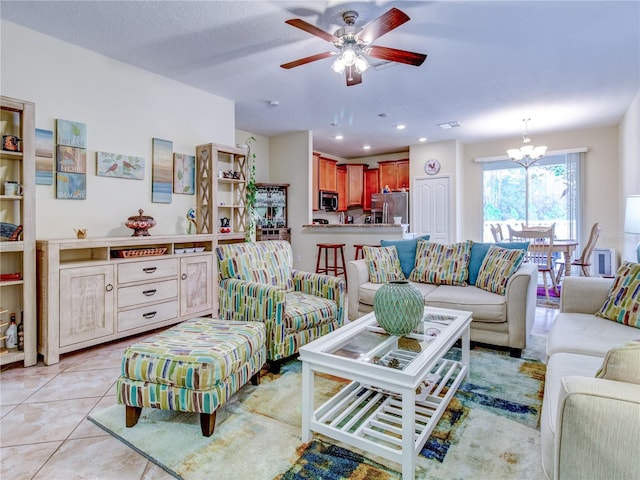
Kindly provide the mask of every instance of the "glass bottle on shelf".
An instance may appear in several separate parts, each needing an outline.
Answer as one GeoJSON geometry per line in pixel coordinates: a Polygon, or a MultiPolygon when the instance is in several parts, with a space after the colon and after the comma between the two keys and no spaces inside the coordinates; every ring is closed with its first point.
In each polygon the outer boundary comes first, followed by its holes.
{"type": "Polygon", "coordinates": [[[7,348],[16,348],[18,344],[17,333],[16,318],[16,314],[12,313],[10,317],[10,325],[7,329],[5,333],[6,337],[5,340],[5,344],[7,348]]]}

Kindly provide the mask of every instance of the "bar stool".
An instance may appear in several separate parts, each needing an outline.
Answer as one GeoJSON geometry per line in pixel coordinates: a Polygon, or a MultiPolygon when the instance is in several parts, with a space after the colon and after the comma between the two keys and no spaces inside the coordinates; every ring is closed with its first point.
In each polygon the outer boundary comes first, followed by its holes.
{"type": "Polygon", "coordinates": [[[335,276],[343,274],[346,282],[347,279],[347,274],[345,266],[344,249],[345,244],[321,243],[317,243],[318,250],[316,268],[316,273],[330,274],[331,273],[335,276]],[[333,250],[333,264],[329,264],[329,250],[333,250]],[[324,251],[324,266],[321,267],[321,257],[324,251]],[[342,261],[340,266],[338,260],[342,261]]]}

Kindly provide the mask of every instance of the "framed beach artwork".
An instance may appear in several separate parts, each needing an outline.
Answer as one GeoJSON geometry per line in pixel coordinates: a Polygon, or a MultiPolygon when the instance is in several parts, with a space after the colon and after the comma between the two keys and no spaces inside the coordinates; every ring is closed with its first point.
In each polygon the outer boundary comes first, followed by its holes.
{"type": "Polygon", "coordinates": [[[57,144],[82,148],[86,148],[86,125],[82,123],[59,119],[57,119],[56,122],[57,144]]]}
{"type": "Polygon", "coordinates": [[[172,141],[153,138],[152,143],[152,203],[172,203],[173,170],[173,145],[172,141]]]}
{"type": "Polygon", "coordinates": [[[53,183],[54,164],[53,145],[53,131],[35,128],[35,164],[36,168],[35,177],[35,181],[36,185],[52,185],[53,183]]]}
{"type": "Polygon", "coordinates": [[[63,199],[82,200],[86,199],[86,175],[84,174],[75,173],[57,172],[56,177],[56,199],[63,199]]]}
{"type": "Polygon", "coordinates": [[[175,153],[174,155],[173,172],[173,193],[180,194],[195,195],[195,156],[185,154],[175,153]]]}
{"type": "Polygon", "coordinates": [[[96,174],[100,176],[131,179],[144,180],[145,159],[142,157],[127,155],[105,152],[96,152],[96,174]]]}
{"type": "Polygon", "coordinates": [[[67,146],[58,145],[56,152],[56,169],[58,172],[73,173],[86,174],[86,149],[67,146]]]}

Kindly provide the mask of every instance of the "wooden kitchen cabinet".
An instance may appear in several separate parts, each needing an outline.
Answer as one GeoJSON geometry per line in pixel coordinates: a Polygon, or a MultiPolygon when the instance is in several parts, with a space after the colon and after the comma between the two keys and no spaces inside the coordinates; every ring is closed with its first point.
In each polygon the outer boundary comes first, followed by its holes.
{"type": "Polygon", "coordinates": [[[364,176],[364,169],[365,165],[361,164],[346,164],[347,174],[347,207],[361,207],[363,204],[364,176]]]}
{"type": "Polygon", "coordinates": [[[393,191],[401,191],[403,188],[408,190],[410,186],[409,179],[409,160],[388,161],[379,162],[379,185],[381,189],[387,186],[393,191]]]}
{"type": "Polygon", "coordinates": [[[312,157],[312,210],[316,212],[319,208],[319,162],[320,154],[316,152],[313,152],[312,157]]]}
{"type": "Polygon", "coordinates": [[[363,209],[366,211],[370,211],[372,207],[371,202],[371,198],[372,194],[380,192],[379,181],[379,168],[373,168],[364,170],[364,188],[363,209]]]}
{"type": "Polygon", "coordinates": [[[38,254],[38,352],[43,355],[46,365],[57,363],[61,354],[177,323],[198,316],[216,315],[218,310],[217,275],[214,253],[217,242],[213,234],[137,237],[107,237],[101,238],[40,240],[36,242],[38,254]]]}
{"type": "Polygon", "coordinates": [[[318,161],[319,165],[318,174],[319,191],[328,191],[337,192],[337,161],[320,156],[318,161]]]}
{"type": "Polygon", "coordinates": [[[337,211],[346,211],[348,206],[348,182],[347,167],[344,165],[338,165],[337,168],[337,181],[338,203],[338,207],[337,211]]]}

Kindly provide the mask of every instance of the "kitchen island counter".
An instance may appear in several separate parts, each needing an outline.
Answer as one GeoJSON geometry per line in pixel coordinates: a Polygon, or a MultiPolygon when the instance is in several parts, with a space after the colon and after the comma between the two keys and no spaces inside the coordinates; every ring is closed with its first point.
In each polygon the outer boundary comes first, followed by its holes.
{"type": "Polygon", "coordinates": [[[363,228],[367,229],[394,228],[402,228],[400,224],[344,224],[306,224],[302,225],[303,227],[314,228],[363,228]]]}

